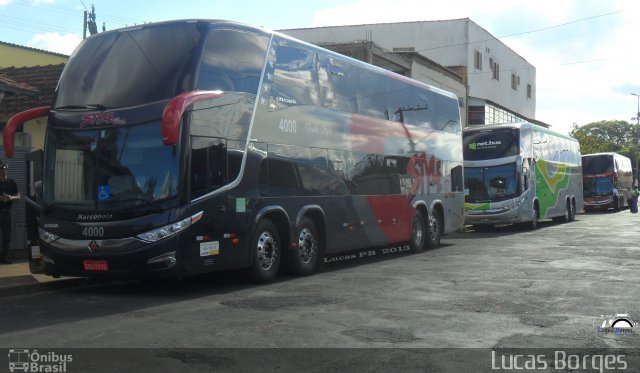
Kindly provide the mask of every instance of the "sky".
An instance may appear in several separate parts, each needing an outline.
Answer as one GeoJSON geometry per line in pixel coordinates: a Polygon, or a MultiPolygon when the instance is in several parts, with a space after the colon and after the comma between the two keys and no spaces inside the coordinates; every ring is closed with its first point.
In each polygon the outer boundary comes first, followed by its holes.
{"type": "MultiPolygon", "coordinates": [[[[83,12],[94,4],[100,30],[103,22],[108,30],[149,22],[190,18],[227,19],[273,29],[301,28],[340,25],[469,18],[508,46],[536,68],[536,119],[549,124],[557,131],[567,134],[575,124],[579,126],[602,120],[622,120],[631,122],[639,110],[640,98],[630,93],[640,93],[640,0],[484,0],[458,0],[454,2],[427,0],[344,0],[303,1],[211,0],[156,1],[86,0],[0,0],[0,41],[67,54],[71,53],[82,38],[83,12]]],[[[501,70],[508,71],[508,66],[501,66],[501,70]]]]}

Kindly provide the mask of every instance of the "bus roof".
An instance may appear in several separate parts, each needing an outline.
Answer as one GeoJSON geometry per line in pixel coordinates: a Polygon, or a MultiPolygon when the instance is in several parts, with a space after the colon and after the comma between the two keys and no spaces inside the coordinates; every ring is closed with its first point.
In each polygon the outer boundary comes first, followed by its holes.
{"type": "Polygon", "coordinates": [[[384,74],[394,79],[404,81],[414,85],[457,100],[458,98],[455,94],[412,78],[401,75],[391,71],[353,58],[301,40],[279,32],[262,27],[258,27],[234,21],[219,19],[180,19],[158,22],[147,23],[140,25],[126,27],[107,31],[90,36],[88,39],[104,34],[128,31],[154,27],[159,25],[185,23],[191,23],[214,24],[218,26],[228,26],[262,34],[276,36],[305,46],[312,50],[344,60],[354,65],[366,68],[381,74],[384,74]]]}
{"type": "Polygon", "coordinates": [[[519,122],[499,124],[480,125],[476,125],[464,128],[463,132],[483,131],[496,129],[507,128],[519,129],[523,127],[529,127],[538,132],[543,132],[553,136],[573,141],[578,142],[578,140],[567,135],[562,134],[544,127],[528,122],[522,121],[524,122],[519,122]]]}

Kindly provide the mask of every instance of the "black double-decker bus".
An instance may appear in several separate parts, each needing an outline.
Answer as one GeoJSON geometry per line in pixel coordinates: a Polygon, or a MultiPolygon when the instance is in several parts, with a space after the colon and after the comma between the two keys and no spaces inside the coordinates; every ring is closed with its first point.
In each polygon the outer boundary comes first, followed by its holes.
{"type": "Polygon", "coordinates": [[[584,206],[585,212],[596,210],[605,210],[611,208],[619,211],[628,205],[628,199],[633,188],[633,175],[631,161],[629,158],[617,153],[597,153],[593,154],[587,154],[582,156],[582,166],[584,182],[584,206]]]}
{"type": "Polygon", "coordinates": [[[439,244],[442,235],[459,229],[463,223],[463,191],[461,133],[458,99],[453,94],[277,33],[228,21],[194,20],[149,24],[101,33],[84,40],[70,58],[60,78],[53,106],[22,112],[10,120],[5,131],[5,152],[11,156],[15,129],[29,119],[45,115],[49,118],[42,158],[42,185],[33,185],[28,204],[36,210],[30,231],[35,231],[45,273],[55,276],[181,276],[246,267],[257,281],[270,281],[281,267],[298,275],[312,274],[323,256],[360,248],[407,242],[414,251],[439,244]]]}

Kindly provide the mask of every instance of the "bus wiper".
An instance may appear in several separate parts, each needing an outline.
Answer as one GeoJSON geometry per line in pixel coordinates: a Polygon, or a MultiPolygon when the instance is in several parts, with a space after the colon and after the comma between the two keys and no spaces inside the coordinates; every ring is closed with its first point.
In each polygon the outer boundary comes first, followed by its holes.
{"type": "Polygon", "coordinates": [[[54,203],[47,204],[43,204],[42,207],[42,212],[46,214],[51,212],[54,208],[57,208],[61,206],[82,206],[82,204],[76,203],[68,203],[52,202],[54,203]]]}
{"type": "Polygon", "coordinates": [[[100,104],[87,104],[85,105],[70,105],[58,107],[55,107],[54,110],[84,110],[89,109],[106,110],[109,108],[105,106],[100,104]]]}

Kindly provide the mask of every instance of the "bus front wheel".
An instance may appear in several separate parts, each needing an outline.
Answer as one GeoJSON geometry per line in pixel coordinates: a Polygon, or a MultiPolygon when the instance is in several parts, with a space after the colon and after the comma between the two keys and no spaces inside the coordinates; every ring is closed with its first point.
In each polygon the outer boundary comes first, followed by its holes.
{"type": "Polygon", "coordinates": [[[285,263],[288,271],[295,275],[304,276],[312,274],[315,270],[318,263],[319,255],[319,239],[316,227],[313,221],[305,216],[300,222],[294,241],[296,245],[289,250],[285,258],[285,263]]]}
{"type": "Polygon", "coordinates": [[[532,219],[528,224],[528,228],[532,230],[534,230],[538,228],[538,222],[539,216],[538,212],[538,208],[536,205],[532,211],[532,219]]]}
{"type": "Polygon", "coordinates": [[[261,220],[258,224],[251,242],[251,249],[253,253],[253,258],[251,268],[250,266],[252,276],[255,282],[262,283],[271,281],[276,275],[280,266],[281,252],[281,246],[279,236],[275,226],[270,220],[261,220]]]}

